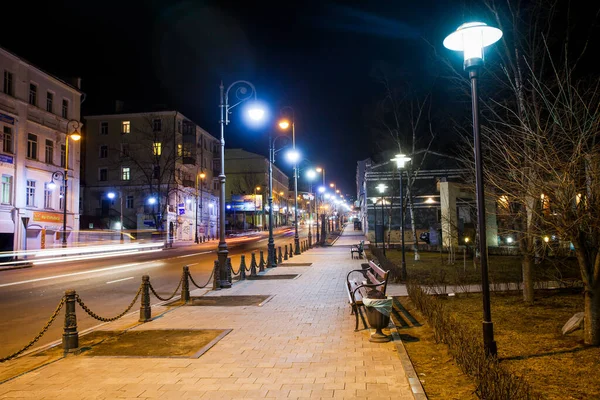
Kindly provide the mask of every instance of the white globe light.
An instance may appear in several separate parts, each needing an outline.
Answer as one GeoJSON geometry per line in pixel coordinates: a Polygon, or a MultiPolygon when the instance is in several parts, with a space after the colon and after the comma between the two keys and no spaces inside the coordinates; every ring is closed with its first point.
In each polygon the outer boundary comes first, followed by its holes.
{"type": "Polygon", "coordinates": [[[446,37],[443,42],[444,46],[451,50],[464,52],[464,60],[475,59],[483,59],[483,49],[497,42],[502,36],[502,31],[497,28],[489,26],[481,22],[472,22],[463,24],[457,28],[457,30],[446,37]]]}
{"type": "Polygon", "coordinates": [[[286,153],[286,157],[290,163],[297,163],[300,158],[300,153],[297,151],[295,150],[291,150],[286,153]]]}
{"type": "Polygon", "coordinates": [[[107,197],[112,200],[113,199],[117,196],[116,195],[114,192],[109,192],[108,194],[107,192],[107,197]]]}

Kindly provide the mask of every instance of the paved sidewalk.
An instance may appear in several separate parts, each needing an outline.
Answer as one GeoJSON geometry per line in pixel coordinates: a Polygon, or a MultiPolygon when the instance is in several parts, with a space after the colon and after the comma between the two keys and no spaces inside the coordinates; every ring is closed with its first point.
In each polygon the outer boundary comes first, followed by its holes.
{"type": "MultiPolygon", "coordinates": [[[[132,329],[233,329],[230,333],[198,359],[176,358],[131,358],[70,356],[0,385],[0,398],[57,399],[200,399],[311,398],[384,399],[414,399],[394,342],[380,344],[368,342],[369,330],[354,332],[354,318],[350,313],[345,287],[346,271],[358,268],[363,260],[351,260],[346,241],[355,242],[356,238],[344,234],[335,246],[314,249],[293,258],[287,263],[313,263],[307,267],[294,266],[269,269],[266,274],[300,274],[298,278],[290,280],[245,281],[234,284],[232,289],[206,293],[210,296],[266,294],[274,296],[261,307],[179,307],[150,322],[132,329]]],[[[131,326],[138,316],[130,316],[115,323],[102,326],[105,331],[131,326]]]]}

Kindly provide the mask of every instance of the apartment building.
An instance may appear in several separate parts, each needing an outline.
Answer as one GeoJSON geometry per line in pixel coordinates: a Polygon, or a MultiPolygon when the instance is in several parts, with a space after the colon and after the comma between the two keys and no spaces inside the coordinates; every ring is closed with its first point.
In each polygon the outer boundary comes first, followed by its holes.
{"type": "Polygon", "coordinates": [[[218,229],[218,171],[214,170],[213,154],[218,150],[219,141],[176,110],[138,113],[120,113],[85,117],[86,125],[84,180],[84,213],[81,229],[96,229],[125,230],[140,238],[157,231],[168,232],[170,238],[177,240],[194,240],[196,226],[199,236],[216,236],[218,229]]]}
{"type": "Polygon", "coordinates": [[[61,246],[65,204],[66,208],[66,229],[67,243],[71,244],[76,238],[71,233],[79,227],[80,151],[79,143],[70,139],[67,163],[66,144],[67,134],[71,134],[80,124],[80,106],[83,94],[80,90],[80,82],[70,84],[44,71],[31,63],[0,47],[0,72],[2,76],[0,99],[0,174],[1,178],[0,199],[0,251],[30,250],[57,246],[61,246]],[[68,183],[67,198],[65,203],[62,175],[68,163],[68,183]],[[55,172],[59,179],[51,179],[55,172]]]}

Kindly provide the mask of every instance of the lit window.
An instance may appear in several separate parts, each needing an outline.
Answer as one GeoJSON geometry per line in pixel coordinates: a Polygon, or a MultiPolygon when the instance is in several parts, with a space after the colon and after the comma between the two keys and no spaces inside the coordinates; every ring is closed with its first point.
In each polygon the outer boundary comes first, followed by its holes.
{"type": "Polygon", "coordinates": [[[35,190],[36,182],[33,180],[27,180],[26,185],[26,206],[34,207],[35,205],[35,190]]]}
{"type": "Polygon", "coordinates": [[[122,129],[121,131],[123,134],[130,133],[130,121],[122,121],[122,129]]]}
{"type": "Polygon", "coordinates": [[[178,157],[182,157],[183,153],[183,149],[182,144],[177,144],[177,155],[178,157]]]}
{"type": "Polygon", "coordinates": [[[13,180],[12,176],[8,175],[2,175],[1,198],[1,203],[4,204],[11,204],[12,202],[12,180],[13,180]]]}
{"type": "Polygon", "coordinates": [[[122,180],[130,180],[130,167],[122,167],[122,180]]]}
{"type": "Polygon", "coordinates": [[[162,147],[161,142],[157,142],[153,143],[153,155],[158,156],[160,156],[162,152],[162,147]]]}

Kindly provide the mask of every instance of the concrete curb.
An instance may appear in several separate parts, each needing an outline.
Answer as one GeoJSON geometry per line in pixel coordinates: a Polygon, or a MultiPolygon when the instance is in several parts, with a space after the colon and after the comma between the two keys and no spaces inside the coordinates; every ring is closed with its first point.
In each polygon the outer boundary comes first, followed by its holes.
{"type": "Polygon", "coordinates": [[[405,371],[405,374],[409,382],[415,400],[427,400],[428,398],[420,381],[408,354],[398,332],[395,322],[394,321],[390,330],[394,340],[399,358],[405,371]]]}

